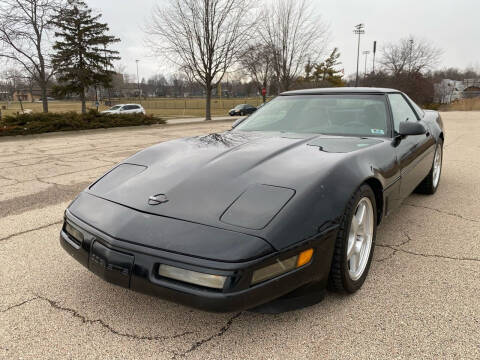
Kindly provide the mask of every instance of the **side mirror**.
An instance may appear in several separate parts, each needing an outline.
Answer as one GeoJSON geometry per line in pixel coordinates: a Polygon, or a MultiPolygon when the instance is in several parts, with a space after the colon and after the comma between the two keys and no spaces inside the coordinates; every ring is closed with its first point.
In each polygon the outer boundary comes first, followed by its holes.
{"type": "Polygon", "coordinates": [[[247,117],[242,117],[244,118],[237,119],[232,125],[232,129],[233,129],[243,122],[247,117]]]}
{"type": "Polygon", "coordinates": [[[416,135],[421,135],[426,133],[427,132],[425,128],[420,122],[416,121],[404,121],[399,124],[399,134],[403,136],[416,135]]]}

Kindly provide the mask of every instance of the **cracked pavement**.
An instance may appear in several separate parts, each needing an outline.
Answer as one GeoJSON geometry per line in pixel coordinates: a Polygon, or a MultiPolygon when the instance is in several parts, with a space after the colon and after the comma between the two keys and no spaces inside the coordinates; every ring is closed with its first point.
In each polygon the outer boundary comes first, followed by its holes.
{"type": "Polygon", "coordinates": [[[328,293],[324,301],[309,308],[277,315],[265,315],[246,311],[232,314],[211,314],[137,293],[106,283],[81,266],[59,246],[58,237],[64,209],[79,191],[122,159],[150,145],[166,140],[228,129],[231,122],[200,123],[62,133],[0,139],[0,358],[17,359],[95,359],[99,358],[128,359],[286,359],[421,358],[428,359],[449,358],[480,359],[480,205],[480,112],[450,112],[442,114],[446,128],[444,164],[440,188],[435,196],[411,195],[399,210],[384,221],[378,232],[374,258],[368,279],[360,291],[350,296],[328,293]]]}

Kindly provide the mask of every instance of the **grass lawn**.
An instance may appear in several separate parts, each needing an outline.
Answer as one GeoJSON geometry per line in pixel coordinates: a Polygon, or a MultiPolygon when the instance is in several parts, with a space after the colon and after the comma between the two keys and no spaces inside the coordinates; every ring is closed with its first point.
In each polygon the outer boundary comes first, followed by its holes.
{"type": "MultiPolygon", "coordinates": [[[[203,117],[205,114],[205,99],[189,98],[154,98],[145,100],[136,98],[137,99],[118,99],[114,100],[113,104],[124,103],[140,103],[145,109],[148,115],[165,118],[174,117],[203,117]]],[[[239,104],[247,103],[256,106],[260,105],[262,100],[260,96],[254,98],[213,99],[212,100],[212,109],[211,111],[213,116],[228,116],[228,110],[239,104]]],[[[71,111],[80,112],[81,108],[80,102],[76,101],[59,101],[49,101],[49,112],[69,112],[71,111]]],[[[19,102],[0,102],[0,107],[2,115],[12,115],[17,113],[21,113],[21,107],[19,102]],[[4,105],[6,109],[2,109],[4,105]]],[[[36,112],[42,112],[42,104],[39,102],[23,102],[23,108],[36,112]]],[[[90,101],[87,104],[87,109],[95,109],[95,103],[90,101]]],[[[105,110],[109,107],[100,104],[99,111],[105,110]]]]}

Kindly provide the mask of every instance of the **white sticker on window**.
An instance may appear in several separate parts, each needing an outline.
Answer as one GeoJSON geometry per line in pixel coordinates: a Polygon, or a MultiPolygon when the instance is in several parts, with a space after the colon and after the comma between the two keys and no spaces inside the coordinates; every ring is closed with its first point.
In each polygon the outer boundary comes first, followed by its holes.
{"type": "Polygon", "coordinates": [[[380,135],[384,135],[384,130],[380,129],[371,129],[371,133],[373,134],[380,135]]]}

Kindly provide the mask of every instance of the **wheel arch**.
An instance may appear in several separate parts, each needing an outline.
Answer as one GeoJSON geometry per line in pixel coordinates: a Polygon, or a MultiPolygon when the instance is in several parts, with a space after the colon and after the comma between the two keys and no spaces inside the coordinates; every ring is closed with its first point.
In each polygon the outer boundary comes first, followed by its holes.
{"type": "Polygon", "coordinates": [[[370,187],[374,193],[375,197],[377,214],[377,226],[381,223],[383,216],[384,203],[383,194],[383,188],[382,184],[377,178],[373,177],[372,177],[365,180],[364,183],[370,186],[370,187]]]}

